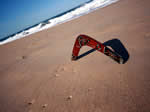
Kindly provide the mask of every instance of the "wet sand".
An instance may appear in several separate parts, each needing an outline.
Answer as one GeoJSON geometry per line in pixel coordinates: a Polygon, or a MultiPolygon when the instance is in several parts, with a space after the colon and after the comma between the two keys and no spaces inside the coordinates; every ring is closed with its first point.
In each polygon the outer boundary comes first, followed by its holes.
{"type": "Polygon", "coordinates": [[[149,59],[150,55],[150,13],[149,0],[120,0],[119,2],[98,10],[76,19],[68,22],[40,32],[4,45],[0,46],[0,89],[1,87],[0,96],[0,111],[3,112],[146,112],[150,111],[150,63],[149,59]],[[72,50],[76,37],[80,34],[84,34],[88,35],[110,47],[123,55],[124,59],[126,60],[125,64],[119,64],[103,54],[96,51],[92,52],[90,47],[83,47],[80,52],[80,54],[88,54],[75,61],[71,61],[72,50]]]}

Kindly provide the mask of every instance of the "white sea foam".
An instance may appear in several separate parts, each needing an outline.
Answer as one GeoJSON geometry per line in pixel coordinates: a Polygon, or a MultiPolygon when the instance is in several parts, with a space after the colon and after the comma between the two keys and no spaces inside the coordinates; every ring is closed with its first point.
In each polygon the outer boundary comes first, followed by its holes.
{"type": "Polygon", "coordinates": [[[63,23],[67,21],[69,21],[76,18],[89,13],[90,12],[91,12],[99,8],[101,8],[113,3],[117,2],[119,0],[94,0],[90,2],[85,4],[82,6],[76,9],[61,16],[48,20],[48,22],[46,23],[41,23],[36,26],[33,27],[27,30],[21,32],[1,42],[0,41],[0,45],[13,41],[17,39],[19,39],[27,36],[40,31],[43,30],[47,29],[59,24],[63,23]]]}

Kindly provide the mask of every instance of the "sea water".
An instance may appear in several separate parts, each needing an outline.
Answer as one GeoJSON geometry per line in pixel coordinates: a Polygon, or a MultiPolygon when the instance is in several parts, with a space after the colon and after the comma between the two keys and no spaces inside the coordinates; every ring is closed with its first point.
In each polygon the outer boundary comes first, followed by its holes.
{"type": "Polygon", "coordinates": [[[99,8],[101,8],[116,2],[119,0],[91,0],[87,2],[86,2],[83,4],[78,5],[78,6],[71,9],[55,16],[41,22],[32,26],[20,31],[14,34],[4,38],[0,40],[0,45],[5,44],[9,42],[11,42],[17,39],[19,39],[27,36],[40,31],[50,28],[56,25],[58,25],[71,20],[77,18],[81,16],[89,13],[99,8]]]}

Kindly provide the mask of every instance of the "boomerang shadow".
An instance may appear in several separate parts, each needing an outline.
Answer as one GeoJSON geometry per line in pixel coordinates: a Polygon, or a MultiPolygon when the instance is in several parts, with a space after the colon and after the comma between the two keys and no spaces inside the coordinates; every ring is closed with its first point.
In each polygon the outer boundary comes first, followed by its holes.
{"type": "MultiPolygon", "coordinates": [[[[122,56],[123,60],[124,60],[123,63],[124,64],[128,61],[129,57],[129,54],[127,50],[120,40],[118,39],[111,39],[113,40],[109,40],[103,43],[103,45],[107,46],[112,48],[112,50],[121,56],[122,56]]],[[[79,60],[79,59],[84,57],[91,53],[96,51],[96,49],[92,49],[88,51],[86,51],[86,52],[82,54],[77,57],[77,60],[79,60]]]]}

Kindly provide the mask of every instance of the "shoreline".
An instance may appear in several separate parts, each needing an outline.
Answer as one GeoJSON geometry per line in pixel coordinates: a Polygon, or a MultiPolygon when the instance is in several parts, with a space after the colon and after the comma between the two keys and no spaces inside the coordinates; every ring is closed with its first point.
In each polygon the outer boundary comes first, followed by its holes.
{"type": "Polygon", "coordinates": [[[48,29],[53,27],[64,23],[75,19],[92,12],[98,9],[104,8],[105,7],[116,2],[118,2],[118,0],[106,0],[105,2],[95,1],[90,1],[80,5],[67,11],[50,18],[40,22],[25,29],[21,30],[20,31],[9,36],[5,37],[2,39],[0,39],[0,45],[6,44],[10,42],[14,41],[18,39],[23,38],[35,33],[48,29]]]}

